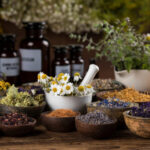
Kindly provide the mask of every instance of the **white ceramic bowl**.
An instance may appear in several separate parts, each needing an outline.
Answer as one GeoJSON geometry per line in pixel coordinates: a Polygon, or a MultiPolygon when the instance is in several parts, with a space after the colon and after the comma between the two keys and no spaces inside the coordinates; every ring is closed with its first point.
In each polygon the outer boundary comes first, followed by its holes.
{"type": "Polygon", "coordinates": [[[75,111],[82,112],[84,112],[86,108],[86,104],[88,104],[92,102],[92,95],[84,96],[54,96],[49,93],[45,93],[46,97],[46,100],[48,104],[50,109],[52,110],[61,109],[71,109],[75,111]]]}
{"type": "Polygon", "coordinates": [[[130,72],[126,71],[128,70],[124,70],[122,71],[115,71],[115,79],[123,84],[127,87],[134,88],[139,91],[148,92],[150,92],[150,71],[148,70],[130,70],[130,72]]]}

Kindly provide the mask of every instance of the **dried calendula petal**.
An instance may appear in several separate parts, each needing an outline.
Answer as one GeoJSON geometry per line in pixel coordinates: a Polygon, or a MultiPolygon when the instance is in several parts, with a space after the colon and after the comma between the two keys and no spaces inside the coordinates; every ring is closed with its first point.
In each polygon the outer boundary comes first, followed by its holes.
{"type": "Polygon", "coordinates": [[[134,89],[130,88],[126,88],[126,89],[120,91],[108,92],[105,93],[101,96],[104,98],[117,98],[124,101],[129,102],[149,102],[150,100],[150,95],[142,93],[139,92],[134,89]]]}

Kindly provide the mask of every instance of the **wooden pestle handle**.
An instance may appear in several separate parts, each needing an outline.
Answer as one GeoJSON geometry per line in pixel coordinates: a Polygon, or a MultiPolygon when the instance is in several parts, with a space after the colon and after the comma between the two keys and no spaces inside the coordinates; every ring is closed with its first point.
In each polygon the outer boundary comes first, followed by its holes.
{"type": "Polygon", "coordinates": [[[95,76],[99,70],[99,67],[97,65],[93,64],[92,63],[89,67],[89,68],[85,76],[80,85],[84,85],[83,86],[87,84],[91,84],[95,76]]]}

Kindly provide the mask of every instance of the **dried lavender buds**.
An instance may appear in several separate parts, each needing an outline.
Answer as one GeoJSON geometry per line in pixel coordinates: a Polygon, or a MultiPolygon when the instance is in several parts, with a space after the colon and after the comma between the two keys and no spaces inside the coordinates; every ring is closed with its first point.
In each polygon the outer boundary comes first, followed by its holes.
{"type": "Polygon", "coordinates": [[[0,122],[4,125],[9,125],[16,126],[27,125],[34,122],[34,119],[31,118],[24,114],[18,113],[11,113],[7,114],[3,115],[5,116],[0,117],[0,122]]]}
{"type": "Polygon", "coordinates": [[[98,106],[110,108],[125,108],[130,107],[130,103],[128,102],[124,102],[118,99],[114,98],[109,98],[107,99],[103,99],[105,100],[94,102],[96,103],[91,103],[91,106],[96,106],[94,107],[98,106]]]}
{"type": "Polygon", "coordinates": [[[130,115],[138,117],[149,118],[150,118],[150,102],[142,102],[144,103],[140,103],[139,106],[140,107],[133,107],[131,111],[130,110],[130,115]]]}
{"type": "Polygon", "coordinates": [[[109,124],[116,122],[108,116],[108,115],[103,112],[99,111],[100,112],[97,111],[92,112],[88,113],[85,115],[78,116],[75,118],[85,123],[93,125],[96,125],[109,124]]]}

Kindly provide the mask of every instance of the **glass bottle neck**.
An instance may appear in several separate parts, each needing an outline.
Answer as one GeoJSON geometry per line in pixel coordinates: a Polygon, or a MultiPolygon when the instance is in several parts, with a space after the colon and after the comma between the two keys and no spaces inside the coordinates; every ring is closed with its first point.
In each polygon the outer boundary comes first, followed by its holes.
{"type": "Polygon", "coordinates": [[[14,44],[6,43],[5,43],[2,48],[2,50],[6,50],[4,51],[10,50],[8,51],[12,50],[13,51],[15,47],[14,48],[14,44]]]}
{"type": "Polygon", "coordinates": [[[43,29],[26,29],[26,34],[27,38],[43,38],[43,29]]]}
{"type": "Polygon", "coordinates": [[[81,59],[82,58],[81,53],[77,52],[78,53],[72,53],[71,56],[72,59],[81,59]]]}
{"type": "Polygon", "coordinates": [[[66,60],[67,59],[67,55],[65,54],[55,54],[55,59],[58,60],[66,60]]]}

